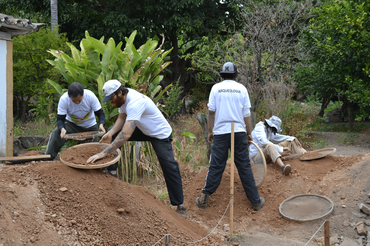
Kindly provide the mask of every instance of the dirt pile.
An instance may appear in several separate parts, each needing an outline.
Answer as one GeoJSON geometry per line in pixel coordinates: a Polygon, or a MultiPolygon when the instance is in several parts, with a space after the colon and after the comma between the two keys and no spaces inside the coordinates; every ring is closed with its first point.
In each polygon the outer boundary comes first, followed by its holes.
{"type": "MultiPolygon", "coordinates": [[[[82,170],[71,168],[58,161],[54,162],[36,162],[27,166],[2,166],[0,180],[0,219],[0,243],[7,245],[23,245],[23,243],[35,245],[153,245],[166,234],[170,234],[184,241],[194,241],[206,235],[206,231],[196,224],[183,218],[144,188],[126,183],[112,177],[99,170],[82,170]]],[[[212,244],[212,239],[206,242],[212,244]]]]}
{"type": "MultiPolygon", "coordinates": [[[[220,221],[229,203],[230,167],[226,168],[220,187],[210,198],[207,209],[199,209],[195,203],[195,199],[200,193],[205,181],[206,172],[194,173],[190,176],[183,177],[184,192],[188,218],[184,219],[143,187],[128,184],[98,170],[89,170],[75,169],[56,161],[10,165],[0,164],[0,244],[7,245],[153,245],[166,235],[170,234],[181,240],[190,242],[202,239],[219,223],[213,235],[205,240],[192,245],[222,245],[227,226],[230,222],[229,210],[220,221]]],[[[283,176],[280,168],[276,165],[268,164],[267,178],[259,188],[260,195],[266,199],[266,205],[258,212],[253,211],[247,199],[236,171],[235,176],[234,233],[247,234],[247,243],[242,245],[304,245],[325,219],[305,223],[288,220],[279,213],[279,205],[286,199],[294,195],[309,193],[328,196],[335,204],[334,212],[326,219],[330,219],[332,234],[348,237],[357,236],[351,225],[362,220],[352,214],[359,213],[357,203],[363,202],[370,190],[370,182],[366,173],[370,173],[370,155],[357,156],[328,156],[319,160],[303,161],[296,159],[284,161],[292,166],[293,171],[290,176],[283,176]],[[267,239],[270,235],[284,239],[280,244],[270,238],[267,242],[261,242],[263,236],[267,239]]],[[[171,245],[189,245],[171,238],[171,245]]],[[[163,245],[163,241],[156,245],[163,245]]]]}

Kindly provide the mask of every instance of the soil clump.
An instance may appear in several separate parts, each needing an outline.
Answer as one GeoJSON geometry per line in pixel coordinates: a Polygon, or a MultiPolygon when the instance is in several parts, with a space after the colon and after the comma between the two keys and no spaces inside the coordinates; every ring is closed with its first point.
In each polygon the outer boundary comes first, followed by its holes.
{"type": "Polygon", "coordinates": [[[61,154],[61,159],[62,159],[67,162],[75,164],[86,165],[94,165],[107,163],[112,161],[117,157],[117,153],[111,153],[107,155],[103,158],[98,160],[93,163],[87,163],[87,161],[90,157],[99,153],[103,151],[104,150],[100,147],[92,144],[87,144],[89,145],[76,145],[68,148],[64,150],[61,154]]]}

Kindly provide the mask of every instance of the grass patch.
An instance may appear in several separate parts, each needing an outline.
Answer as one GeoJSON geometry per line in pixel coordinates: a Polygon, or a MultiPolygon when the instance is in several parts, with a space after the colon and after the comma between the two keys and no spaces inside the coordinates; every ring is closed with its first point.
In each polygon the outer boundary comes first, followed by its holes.
{"type": "MultiPolygon", "coordinates": [[[[317,129],[318,131],[329,132],[348,132],[349,130],[349,123],[345,122],[341,122],[339,123],[330,123],[324,124],[326,123],[321,123],[317,125],[317,129]]],[[[365,131],[368,129],[370,129],[370,123],[358,122],[354,122],[353,125],[353,132],[357,132],[365,131]]]]}
{"type": "Polygon", "coordinates": [[[24,136],[35,136],[48,137],[55,127],[55,125],[50,123],[50,119],[36,119],[36,120],[28,122],[21,124],[19,120],[15,121],[14,124],[13,136],[16,138],[24,136]]]}

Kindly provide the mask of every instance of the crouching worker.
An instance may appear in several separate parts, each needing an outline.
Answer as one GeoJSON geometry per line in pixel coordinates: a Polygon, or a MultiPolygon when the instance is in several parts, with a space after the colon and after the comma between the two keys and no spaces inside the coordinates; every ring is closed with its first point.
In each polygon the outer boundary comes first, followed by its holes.
{"type": "MultiPolygon", "coordinates": [[[[57,115],[57,127],[50,135],[45,154],[51,156],[51,160],[55,160],[54,159],[67,140],[64,138],[66,134],[94,131],[98,131],[106,132],[104,128],[105,120],[105,115],[98,99],[92,91],[83,88],[83,87],[80,83],[74,82],[68,87],[68,91],[61,96],[58,104],[57,115]],[[96,121],[95,115],[99,118],[99,127],[96,121]]],[[[92,141],[99,142],[98,137],[92,141]]]]}
{"type": "MultiPolygon", "coordinates": [[[[166,184],[171,204],[177,207],[177,211],[181,216],[186,217],[186,209],[183,205],[183,190],[180,172],[178,164],[175,160],[172,148],[172,129],[170,125],[150,98],[132,89],[124,87],[118,80],[108,80],[103,87],[103,92],[105,96],[103,102],[109,101],[114,107],[119,109],[119,116],[113,127],[103,136],[100,142],[107,142],[111,143],[105,150],[100,153],[89,158],[87,162],[92,163],[100,159],[119,148],[127,141],[150,141],[155,151],[162,169],[166,184]]],[[[108,170],[117,169],[117,164],[109,168],[108,170]]]]}
{"type": "Polygon", "coordinates": [[[234,157],[236,166],[245,192],[247,197],[252,204],[254,210],[260,210],[265,203],[265,199],[260,196],[256,186],[250,163],[248,149],[248,139],[251,140],[250,101],[248,92],[245,86],[235,81],[237,74],[237,67],[233,62],[228,62],[223,65],[220,75],[225,80],[212,86],[208,104],[208,140],[212,145],[211,155],[208,173],[205,181],[205,185],[202,191],[201,196],[196,198],[196,203],[199,208],[205,209],[210,195],[216,191],[221,181],[228,157],[228,151],[231,147],[231,123],[234,123],[235,141],[235,150],[234,157]]]}
{"type": "MultiPolygon", "coordinates": [[[[271,161],[271,160],[275,163],[281,168],[284,175],[289,175],[292,169],[290,165],[285,165],[281,159],[281,155],[298,154],[303,154],[307,152],[296,137],[292,136],[278,134],[278,132],[282,132],[281,126],[282,122],[280,118],[276,116],[272,116],[270,119],[266,119],[258,123],[255,127],[252,133],[253,142],[257,144],[262,150],[265,158],[267,162],[271,161]]],[[[251,160],[256,163],[259,158],[261,158],[260,152],[258,150],[254,145],[250,145],[250,154],[251,160]]]]}

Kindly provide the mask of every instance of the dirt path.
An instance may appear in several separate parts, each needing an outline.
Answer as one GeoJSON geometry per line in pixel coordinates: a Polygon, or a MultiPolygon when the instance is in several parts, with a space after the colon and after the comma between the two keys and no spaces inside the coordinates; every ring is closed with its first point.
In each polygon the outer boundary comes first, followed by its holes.
{"type": "MultiPolygon", "coordinates": [[[[185,200],[188,218],[184,219],[171,208],[160,201],[145,188],[124,183],[98,170],[81,170],[68,167],[57,160],[56,162],[39,162],[11,165],[0,164],[0,246],[15,245],[153,245],[161,240],[167,233],[183,241],[191,242],[202,239],[219,224],[211,236],[201,242],[190,245],[223,245],[224,237],[228,235],[227,226],[230,222],[228,210],[220,222],[229,202],[229,193],[230,171],[227,166],[220,188],[210,197],[208,209],[203,210],[198,208],[194,201],[204,185],[206,171],[193,173],[183,179],[185,200]]],[[[357,223],[366,219],[359,209],[359,205],[370,200],[367,195],[370,191],[370,180],[367,175],[370,171],[370,154],[357,155],[368,152],[364,146],[341,146],[337,144],[337,151],[335,155],[312,161],[301,161],[297,159],[286,161],[294,168],[291,176],[283,176],[278,166],[269,164],[266,181],[259,188],[260,193],[266,200],[266,204],[258,213],[252,210],[236,173],[235,178],[234,233],[240,245],[305,245],[325,220],[329,220],[332,235],[340,238],[358,240],[359,236],[354,228],[357,223]],[[309,222],[298,222],[286,219],[279,213],[279,206],[286,198],[303,193],[319,194],[327,197],[333,201],[335,205],[333,213],[324,218],[309,222]]],[[[309,245],[319,245],[315,240],[323,236],[322,229],[309,245]]],[[[170,245],[189,245],[178,241],[172,236],[170,245]]],[[[164,245],[163,241],[156,245],[164,245]]]]}

